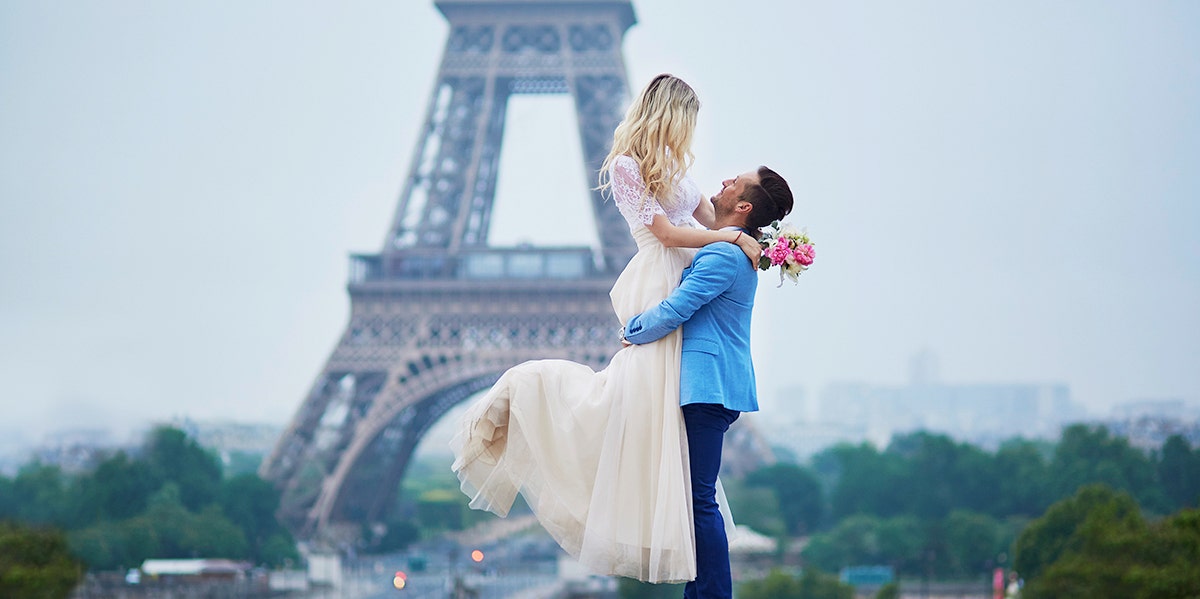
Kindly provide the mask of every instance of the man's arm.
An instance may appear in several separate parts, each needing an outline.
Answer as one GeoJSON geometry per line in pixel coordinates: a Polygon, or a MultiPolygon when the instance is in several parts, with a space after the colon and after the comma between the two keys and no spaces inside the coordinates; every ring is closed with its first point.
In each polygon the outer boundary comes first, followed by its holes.
{"type": "Polygon", "coordinates": [[[719,250],[712,246],[706,247],[696,254],[692,267],[676,289],[656,306],[630,319],[624,330],[624,339],[633,344],[643,344],[652,342],[665,336],[689,319],[700,308],[721,294],[733,283],[735,268],[744,267],[743,258],[735,246],[729,245],[719,250]]]}

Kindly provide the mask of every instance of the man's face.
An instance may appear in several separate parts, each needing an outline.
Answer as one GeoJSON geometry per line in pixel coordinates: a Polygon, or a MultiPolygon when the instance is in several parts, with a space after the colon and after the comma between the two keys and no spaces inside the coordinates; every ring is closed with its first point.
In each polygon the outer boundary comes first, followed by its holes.
{"type": "Polygon", "coordinates": [[[712,200],[716,214],[727,214],[734,211],[746,187],[759,183],[758,171],[750,171],[722,181],[722,189],[712,200]]]}

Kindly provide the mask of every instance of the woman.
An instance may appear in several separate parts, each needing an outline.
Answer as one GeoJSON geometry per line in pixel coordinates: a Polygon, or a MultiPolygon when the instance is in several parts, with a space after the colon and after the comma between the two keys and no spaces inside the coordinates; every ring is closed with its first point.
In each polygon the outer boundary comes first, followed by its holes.
{"type": "MultiPolygon", "coordinates": [[[[557,359],[528,362],[507,371],[487,394],[470,407],[452,444],[456,457],[453,467],[474,507],[506,516],[519,490],[540,521],[565,550],[597,573],[625,576],[651,582],[689,581],[696,576],[686,440],[679,405],[680,332],[676,331],[657,342],[621,349],[603,371],[595,372],[585,365],[557,359]]],[[[639,248],[609,293],[621,324],[662,300],[674,289],[696,248],[718,241],[737,243],[755,264],[761,252],[757,241],[737,231],[713,231],[691,227],[692,217],[704,225],[713,223],[713,208],[686,173],[693,158],[690,148],[700,102],[691,87],[676,77],[660,74],[639,94],[615,132],[612,150],[601,169],[602,188],[609,189],[639,248]]]]}

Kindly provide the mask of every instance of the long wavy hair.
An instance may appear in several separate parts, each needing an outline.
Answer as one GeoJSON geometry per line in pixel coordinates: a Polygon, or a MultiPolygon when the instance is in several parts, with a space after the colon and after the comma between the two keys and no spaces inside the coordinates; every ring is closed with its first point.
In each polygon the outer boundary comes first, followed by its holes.
{"type": "Polygon", "coordinates": [[[646,195],[655,197],[665,208],[671,205],[675,196],[677,181],[691,166],[694,160],[691,148],[700,102],[695,92],[687,83],[670,74],[659,74],[647,85],[629,107],[623,120],[615,130],[612,147],[600,170],[598,190],[611,189],[610,169],[614,160],[621,155],[627,155],[635,160],[646,187],[646,195]]]}

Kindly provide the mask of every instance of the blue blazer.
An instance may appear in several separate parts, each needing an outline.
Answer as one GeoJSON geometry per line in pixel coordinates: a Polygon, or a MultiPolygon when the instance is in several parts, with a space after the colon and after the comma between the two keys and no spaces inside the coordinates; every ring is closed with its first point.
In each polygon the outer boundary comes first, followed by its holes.
{"type": "Polygon", "coordinates": [[[632,318],[625,327],[624,336],[631,343],[644,344],[662,338],[682,324],[681,390],[680,405],[696,403],[720,404],[731,410],[749,412],[758,410],[754,372],[750,352],[751,313],[758,281],[757,271],[737,245],[718,241],[701,248],[696,254],[691,265],[683,271],[680,285],[665,299],[656,306],[632,318]]]}

